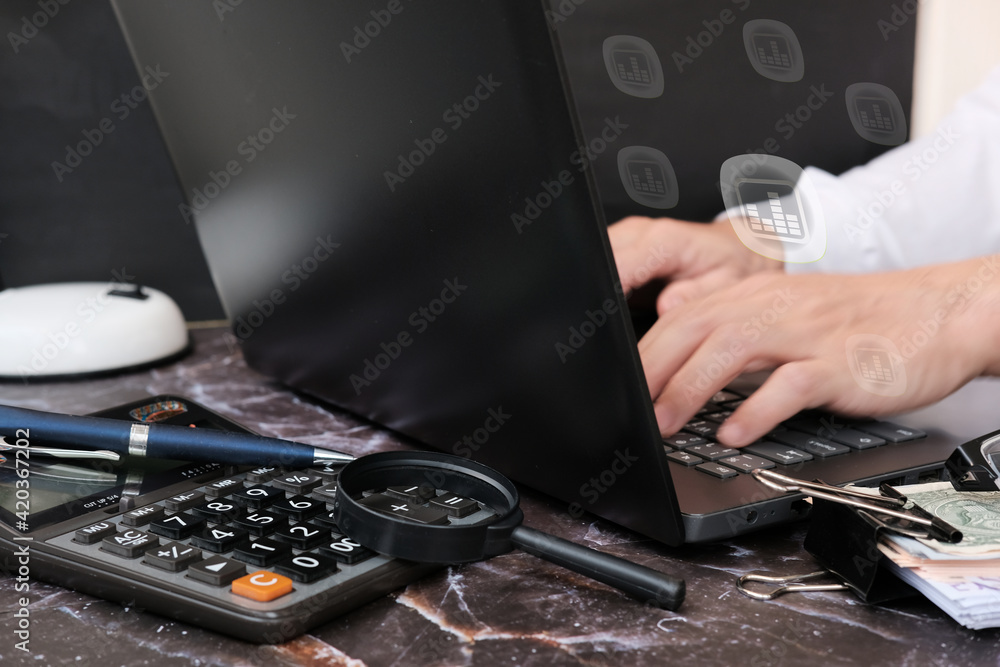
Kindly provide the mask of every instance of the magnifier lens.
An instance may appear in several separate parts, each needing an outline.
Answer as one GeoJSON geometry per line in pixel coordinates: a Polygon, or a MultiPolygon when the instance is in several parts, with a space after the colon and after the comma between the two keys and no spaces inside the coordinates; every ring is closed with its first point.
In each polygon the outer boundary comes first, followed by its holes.
{"type": "Polygon", "coordinates": [[[462,563],[484,559],[518,548],[625,591],[651,605],[672,610],[678,608],[685,596],[684,581],[635,564],[520,525],[523,519],[515,486],[503,476],[482,464],[450,455],[426,452],[387,452],[363,457],[349,463],[340,473],[333,516],[340,530],[362,545],[385,555],[419,562],[462,563]]]}

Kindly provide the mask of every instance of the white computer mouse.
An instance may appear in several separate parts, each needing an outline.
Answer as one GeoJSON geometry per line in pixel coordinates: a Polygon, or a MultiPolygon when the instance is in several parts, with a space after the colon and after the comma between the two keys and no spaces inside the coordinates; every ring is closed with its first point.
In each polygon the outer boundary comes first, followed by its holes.
{"type": "Polygon", "coordinates": [[[10,288],[0,291],[0,378],[25,380],[57,378],[122,371],[154,364],[181,355],[189,348],[189,336],[182,313],[170,297],[153,288],[113,283],[81,282],[10,288]]]}

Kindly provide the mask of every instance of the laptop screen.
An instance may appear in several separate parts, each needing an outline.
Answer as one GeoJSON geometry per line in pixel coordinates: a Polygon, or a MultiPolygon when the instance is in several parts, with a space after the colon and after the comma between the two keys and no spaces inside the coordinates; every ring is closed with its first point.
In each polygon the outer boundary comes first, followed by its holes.
{"type": "MultiPolygon", "coordinates": [[[[169,74],[150,96],[188,201],[178,209],[178,225],[195,223],[218,290],[250,365],[286,384],[442,450],[475,458],[527,485],[557,497],[570,517],[591,511],[668,543],[683,540],[680,518],[604,230],[588,184],[590,177],[568,105],[551,29],[541,4],[468,0],[432,3],[295,1],[241,4],[116,0],[114,4],[138,67],[156,66],[169,74]]],[[[628,124],[608,113],[606,140],[627,142],[628,124]]],[[[637,183],[655,195],[655,175],[635,164],[637,183]]],[[[643,70],[641,62],[618,55],[625,73],[643,70]]]]}

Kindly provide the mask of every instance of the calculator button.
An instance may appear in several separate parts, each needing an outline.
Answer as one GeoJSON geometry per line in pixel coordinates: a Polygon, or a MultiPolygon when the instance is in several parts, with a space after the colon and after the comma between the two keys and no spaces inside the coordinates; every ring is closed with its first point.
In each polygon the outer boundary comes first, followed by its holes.
{"type": "Polygon", "coordinates": [[[321,485],[324,481],[322,477],[302,471],[298,471],[284,475],[280,475],[272,479],[271,484],[272,486],[297,495],[309,494],[312,490],[321,485]]]}
{"type": "Polygon", "coordinates": [[[327,483],[333,483],[337,481],[341,470],[343,469],[343,465],[326,464],[326,465],[308,468],[308,472],[318,475],[327,483]]]}
{"type": "Polygon", "coordinates": [[[149,527],[149,531],[155,534],[175,540],[184,539],[188,537],[205,523],[205,519],[193,515],[189,513],[181,513],[168,516],[150,523],[149,527]]]}
{"type": "Polygon", "coordinates": [[[260,567],[267,567],[291,555],[293,547],[267,538],[262,538],[256,541],[236,547],[233,555],[235,559],[260,567]]]}
{"type": "Polygon", "coordinates": [[[306,496],[299,495],[283,500],[279,501],[271,505],[270,509],[279,513],[284,514],[297,521],[304,521],[326,510],[326,506],[324,502],[313,499],[306,496]]]}
{"type": "Polygon", "coordinates": [[[230,522],[242,516],[244,510],[237,505],[232,499],[215,499],[196,506],[191,509],[192,513],[215,523],[225,523],[230,522]]]}
{"type": "Polygon", "coordinates": [[[107,536],[116,533],[116,526],[110,522],[99,522],[76,531],[73,540],[82,544],[93,544],[102,540],[107,536]]]}
{"type": "Polygon", "coordinates": [[[403,518],[416,523],[434,525],[443,525],[448,523],[448,514],[442,510],[422,506],[380,494],[374,494],[357,501],[362,505],[374,510],[403,518]]]}
{"type": "Polygon", "coordinates": [[[331,534],[330,529],[319,527],[306,523],[301,523],[294,526],[276,532],[271,536],[275,540],[289,544],[295,549],[306,550],[319,546],[328,540],[331,534]]]}
{"type": "Polygon", "coordinates": [[[188,568],[187,575],[191,579],[214,586],[223,586],[246,574],[246,567],[241,563],[218,556],[214,556],[205,560],[195,563],[188,568]]]}
{"type": "Polygon", "coordinates": [[[720,424],[731,416],[734,410],[721,410],[713,412],[704,415],[704,419],[710,421],[716,422],[720,424]]]}
{"type": "Polygon", "coordinates": [[[196,548],[177,542],[167,542],[169,543],[148,549],[145,553],[144,563],[160,569],[172,572],[181,572],[194,562],[200,560],[201,552],[196,548]]]}
{"type": "Polygon", "coordinates": [[[271,601],[292,592],[293,588],[292,580],[284,576],[264,570],[243,576],[233,581],[231,587],[232,593],[261,602],[271,601]]]}
{"type": "Polygon", "coordinates": [[[231,478],[227,478],[205,486],[203,490],[206,496],[214,498],[218,498],[227,496],[243,487],[243,483],[239,480],[231,478]]]}
{"type": "Polygon", "coordinates": [[[719,462],[731,467],[740,472],[749,473],[756,469],[771,469],[776,466],[772,461],[756,456],[748,454],[739,454],[739,455],[723,458],[719,462]]]}
{"type": "Polygon", "coordinates": [[[451,493],[447,493],[429,500],[429,505],[445,510],[450,515],[456,517],[463,517],[474,513],[480,509],[479,504],[474,500],[467,498],[461,497],[451,493]]]}
{"type": "Polygon", "coordinates": [[[191,541],[194,545],[214,553],[222,553],[233,550],[237,546],[249,541],[250,535],[248,531],[230,526],[219,525],[211,527],[205,527],[191,535],[191,541]]]}
{"type": "Polygon", "coordinates": [[[737,472],[727,466],[716,463],[703,463],[696,466],[699,471],[704,472],[720,479],[725,479],[738,476],[737,472]]]}
{"type": "Polygon", "coordinates": [[[272,533],[276,530],[282,529],[288,526],[288,518],[265,510],[258,510],[250,513],[234,521],[235,525],[246,530],[252,535],[258,537],[266,536],[272,533]]]}
{"type": "Polygon", "coordinates": [[[166,509],[175,512],[181,512],[204,501],[204,494],[196,492],[190,492],[177,495],[164,501],[164,505],[166,509]]]}
{"type": "Polygon", "coordinates": [[[131,559],[141,556],[147,550],[159,544],[158,538],[145,532],[133,529],[129,529],[106,537],[102,541],[101,549],[118,556],[131,559]]]}
{"type": "Polygon", "coordinates": [[[313,492],[312,496],[318,499],[328,503],[334,502],[338,485],[335,483],[331,483],[320,487],[313,492]]]}
{"type": "Polygon", "coordinates": [[[435,496],[435,488],[426,483],[424,484],[409,486],[396,486],[388,487],[385,491],[385,495],[413,503],[417,504],[421,504],[435,496]]]}
{"type": "Polygon", "coordinates": [[[241,506],[253,509],[258,509],[269,506],[278,500],[285,498],[285,493],[279,489],[267,486],[261,486],[257,485],[242,489],[232,494],[232,498],[241,506]]]}
{"type": "Polygon", "coordinates": [[[283,471],[277,467],[266,467],[260,467],[247,472],[245,476],[247,482],[254,484],[261,484],[267,482],[283,471]]]}
{"type": "Polygon", "coordinates": [[[340,562],[346,564],[355,564],[374,556],[375,552],[346,537],[341,536],[336,538],[319,549],[323,554],[330,556],[340,562]]]}
{"type": "Polygon", "coordinates": [[[122,515],[121,524],[127,526],[143,526],[154,520],[162,518],[165,513],[163,507],[156,505],[150,505],[126,512],[122,515]]]}
{"type": "Polygon", "coordinates": [[[338,565],[335,559],[320,554],[310,553],[304,553],[285,560],[275,565],[274,569],[277,573],[287,576],[297,582],[304,583],[309,583],[320,579],[338,571],[338,565]]]}
{"type": "Polygon", "coordinates": [[[331,511],[329,512],[322,513],[311,519],[310,523],[318,526],[322,526],[330,530],[338,531],[339,529],[334,518],[335,512],[331,511]]]}
{"type": "Polygon", "coordinates": [[[762,457],[779,464],[784,465],[794,465],[813,460],[813,456],[811,454],[777,443],[769,441],[760,441],[744,448],[743,451],[762,457]]]}
{"type": "Polygon", "coordinates": [[[687,452],[680,451],[678,452],[673,452],[666,455],[668,459],[687,467],[693,466],[704,462],[703,458],[687,452]]]}

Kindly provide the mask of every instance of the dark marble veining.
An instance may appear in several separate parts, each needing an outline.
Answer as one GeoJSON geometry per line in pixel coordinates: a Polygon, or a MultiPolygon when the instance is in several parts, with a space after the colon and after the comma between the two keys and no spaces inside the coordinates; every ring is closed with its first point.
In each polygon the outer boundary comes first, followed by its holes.
{"type": "MultiPolygon", "coordinates": [[[[526,524],[687,579],[687,598],[679,613],[664,611],[631,600],[612,589],[518,551],[482,563],[447,568],[280,646],[256,646],[144,612],[141,599],[125,606],[38,582],[31,585],[32,656],[15,650],[14,579],[0,577],[0,662],[13,665],[419,665],[587,665],[742,664],[754,666],[816,664],[970,665],[1000,664],[1000,631],[973,632],[960,627],[925,599],[917,598],[871,607],[844,593],[794,594],[763,603],[746,598],[735,591],[735,579],[745,572],[804,573],[817,568],[802,548],[803,527],[788,527],[717,544],[671,549],[593,517],[571,518],[556,501],[527,491],[522,501],[526,524]]],[[[147,372],[75,383],[0,386],[0,403],[82,414],[159,392],[184,394],[263,433],[362,454],[405,446],[395,436],[292,393],[246,368],[231,335],[219,330],[195,331],[195,352],[179,363],[147,372]]]]}

